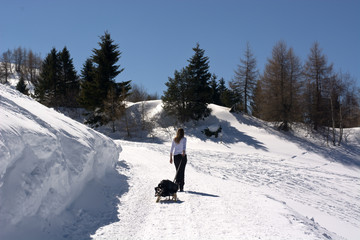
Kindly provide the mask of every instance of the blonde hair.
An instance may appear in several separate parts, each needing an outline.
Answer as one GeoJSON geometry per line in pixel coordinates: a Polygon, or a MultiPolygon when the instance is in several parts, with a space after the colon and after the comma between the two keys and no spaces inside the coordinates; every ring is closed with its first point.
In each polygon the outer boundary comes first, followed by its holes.
{"type": "Polygon", "coordinates": [[[176,137],[175,136],[174,140],[178,145],[183,137],[184,139],[184,131],[181,127],[180,129],[178,129],[176,137]]]}

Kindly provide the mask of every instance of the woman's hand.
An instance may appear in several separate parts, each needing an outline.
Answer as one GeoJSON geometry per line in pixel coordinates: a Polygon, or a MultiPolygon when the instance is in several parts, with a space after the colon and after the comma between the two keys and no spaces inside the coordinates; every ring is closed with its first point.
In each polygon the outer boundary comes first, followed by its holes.
{"type": "Polygon", "coordinates": [[[170,159],[170,163],[171,165],[173,161],[171,157],[170,159]]]}

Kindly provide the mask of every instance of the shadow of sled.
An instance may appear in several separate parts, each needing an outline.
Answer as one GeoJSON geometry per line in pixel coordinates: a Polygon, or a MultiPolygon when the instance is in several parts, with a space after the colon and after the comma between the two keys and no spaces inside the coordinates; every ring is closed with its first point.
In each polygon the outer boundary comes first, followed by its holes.
{"type": "Polygon", "coordinates": [[[166,198],[166,199],[161,200],[160,199],[158,203],[163,204],[180,204],[184,202],[177,198],[177,200],[175,201],[171,199],[166,198]]]}

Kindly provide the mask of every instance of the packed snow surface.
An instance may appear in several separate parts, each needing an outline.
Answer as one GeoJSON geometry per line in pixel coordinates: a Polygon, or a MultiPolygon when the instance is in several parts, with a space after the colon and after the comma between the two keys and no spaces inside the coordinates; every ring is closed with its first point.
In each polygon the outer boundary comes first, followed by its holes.
{"type": "MultiPolygon", "coordinates": [[[[184,126],[188,145],[188,161],[185,174],[185,192],[178,192],[179,201],[175,202],[162,198],[159,204],[155,202],[154,189],[161,180],[174,178],[175,168],[169,161],[169,152],[172,139],[176,132],[175,128],[155,125],[151,136],[152,142],[141,140],[134,141],[112,140],[65,117],[8,88],[0,85],[0,137],[1,159],[0,172],[0,239],[292,239],[360,239],[360,128],[346,130],[343,145],[335,147],[327,146],[325,140],[314,136],[305,128],[287,134],[279,132],[260,120],[239,114],[230,114],[229,109],[210,104],[213,113],[204,121],[184,126]],[[221,127],[222,131],[218,138],[208,138],[200,132],[205,129],[216,130],[221,127]],[[42,220],[37,224],[31,224],[31,219],[42,220]]],[[[136,117],[136,109],[143,107],[147,116],[153,120],[163,117],[160,100],[137,104],[132,104],[129,108],[136,117]]]]}

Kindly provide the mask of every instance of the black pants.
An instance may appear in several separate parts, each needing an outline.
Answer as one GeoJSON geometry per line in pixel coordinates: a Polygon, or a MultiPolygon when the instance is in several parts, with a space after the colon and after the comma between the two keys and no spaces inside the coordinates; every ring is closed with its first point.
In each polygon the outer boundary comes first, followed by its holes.
{"type": "Polygon", "coordinates": [[[187,156],[186,154],[183,158],[182,154],[179,154],[174,156],[174,162],[175,166],[178,171],[176,178],[176,182],[179,186],[182,191],[183,188],[185,183],[184,178],[185,167],[187,162],[187,156]],[[181,162],[181,166],[180,164],[181,162]]]}

